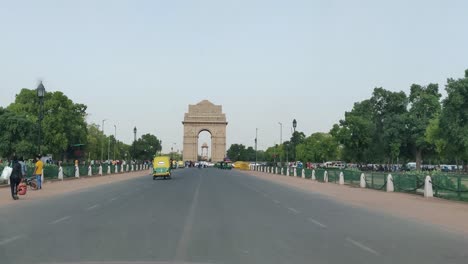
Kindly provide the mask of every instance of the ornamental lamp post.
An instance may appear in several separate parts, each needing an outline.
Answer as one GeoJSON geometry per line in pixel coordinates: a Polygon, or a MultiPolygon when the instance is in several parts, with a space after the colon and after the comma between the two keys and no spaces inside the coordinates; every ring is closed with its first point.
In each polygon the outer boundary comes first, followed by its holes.
{"type": "MultiPolygon", "coordinates": [[[[291,143],[293,143],[293,154],[294,160],[292,161],[296,161],[296,143],[295,141],[291,143]]],[[[294,139],[294,135],[296,131],[297,123],[296,119],[293,119],[293,137],[294,139]]]]}
{"type": "Polygon", "coordinates": [[[136,138],[137,130],[136,125],[133,130],[134,134],[134,138],[133,149],[133,158],[135,161],[136,151],[135,147],[136,145],[136,138]]]}
{"type": "Polygon", "coordinates": [[[42,136],[42,130],[43,110],[43,103],[46,91],[42,81],[41,81],[36,90],[37,94],[37,96],[39,99],[39,103],[40,105],[38,123],[39,123],[38,140],[38,149],[39,155],[41,154],[42,136]]]}

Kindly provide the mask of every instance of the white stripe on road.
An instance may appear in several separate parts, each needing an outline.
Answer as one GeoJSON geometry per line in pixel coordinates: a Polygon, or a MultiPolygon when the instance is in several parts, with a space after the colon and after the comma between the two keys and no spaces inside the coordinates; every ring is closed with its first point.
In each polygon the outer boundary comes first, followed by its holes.
{"type": "Polygon", "coordinates": [[[296,214],[297,214],[301,213],[297,210],[293,208],[289,207],[287,209],[296,214]]]}
{"type": "Polygon", "coordinates": [[[64,216],[66,217],[63,217],[59,219],[53,221],[48,224],[56,224],[66,220],[72,217],[68,216],[64,216]]]}
{"type": "Polygon", "coordinates": [[[365,245],[354,240],[348,237],[349,238],[346,238],[347,241],[360,248],[363,250],[378,256],[381,255],[378,252],[369,247],[365,246],[365,245]]]}
{"type": "Polygon", "coordinates": [[[308,218],[308,222],[309,221],[323,228],[326,228],[327,226],[312,218],[308,218]]]}
{"type": "Polygon", "coordinates": [[[98,205],[100,204],[96,204],[94,205],[89,207],[84,210],[92,210],[100,206],[98,205]]]}
{"type": "Polygon", "coordinates": [[[0,246],[2,246],[14,241],[24,237],[23,235],[19,235],[17,236],[16,236],[2,240],[0,240],[0,246]]]}

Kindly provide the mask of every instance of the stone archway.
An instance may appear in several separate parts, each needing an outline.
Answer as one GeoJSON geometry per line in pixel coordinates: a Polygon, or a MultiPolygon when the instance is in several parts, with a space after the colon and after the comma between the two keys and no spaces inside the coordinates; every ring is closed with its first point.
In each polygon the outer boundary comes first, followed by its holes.
{"type": "Polygon", "coordinates": [[[226,129],[227,123],[225,114],[222,111],[222,105],[215,105],[208,100],[204,100],[195,105],[189,105],[188,113],[185,113],[183,123],[184,127],[183,150],[183,161],[197,161],[198,157],[198,137],[201,131],[208,131],[211,135],[211,160],[214,162],[223,161],[226,153],[226,129]]]}

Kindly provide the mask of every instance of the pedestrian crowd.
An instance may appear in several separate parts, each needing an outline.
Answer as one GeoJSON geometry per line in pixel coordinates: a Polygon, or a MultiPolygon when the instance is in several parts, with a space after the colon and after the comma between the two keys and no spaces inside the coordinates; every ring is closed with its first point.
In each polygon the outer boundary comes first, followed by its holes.
{"type": "MultiPolygon", "coordinates": [[[[26,182],[30,182],[26,179],[27,173],[27,167],[25,162],[22,157],[13,156],[9,161],[7,166],[5,166],[2,172],[0,180],[9,181],[10,185],[12,199],[16,200],[20,199],[19,198],[18,194],[22,195],[26,195],[27,186],[26,182]]],[[[34,170],[31,177],[35,180],[35,184],[34,188],[38,190],[42,190],[42,179],[44,164],[41,159],[41,155],[37,155],[34,162],[34,170]]]]}

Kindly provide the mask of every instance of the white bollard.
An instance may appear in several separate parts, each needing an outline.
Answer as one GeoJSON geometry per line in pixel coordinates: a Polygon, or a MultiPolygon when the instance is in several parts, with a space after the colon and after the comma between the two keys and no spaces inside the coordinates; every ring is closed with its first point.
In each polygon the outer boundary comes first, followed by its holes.
{"type": "Polygon", "coordinates": [[[278,174],[278,167],[275,167],[275,174],[278,174]]]}
{"type": "Polygon", "coordinates": [[[363,173],[361,173],[360,180],[360,187],[362,188],[366,188],[366,183],[365,174],[363,173]]]}
{"type": "Polygon", "coordinates": [[[389,192],[394,192],[394,188],[393,179],[391,174],[388,174],[387,179],[386,191],[389,192]]]}
{"type": "Polygon", "coordinates": [[[92,169],[90,164],[88,167],[88,176],[92,176],[92,169]]]}
{"type": "Polygon", "coordinates": [[[326,170],[324,173],[324,182],[327,183],[328,181],[328,173],[326,170]]]}
{"type": "Polygon", "coordinates": [[[58,172],[58,179],[63,180],[64,176],[63,174],[63,170],[62,166],[60,166],[58,172]]]}
{"type": "Polygon", "coordinates": [[[121,173],[124,173],[124,165],[122,163],[121,168],[121,173]]]}
{"type": "Polygon", "coordinates": [[[302,178],[305,179],[305,171],[306,170],[302,169],[302,178]]]}
{"type": "Polygon", "coordinates": [[[107,167],[107,174],[110,174],[111,172],[111,167],[109,164],[107,167]]]}
{"type": "Polygon", "coordinates": [[[316,180],[315,171],[316,170],[312,170],[311,180],[315,180],[314,181],[316,180]]]}
{"type": "Polygon", "coordinates": [[[134,165],[132,163],[131,167],[131,171],[134,171],[134,165]]]}
{"type": "Polygon", "coordinates": [[[79,172],[79,167],[77,166],[75,166],[75,177],[78,178],[80,177],[79,172]]]}
{"type": "Polygon", "coordinates": [[[343,172],[340,172],[339,177],[339,183],[340,185],[344,185],[344,176],[343,172]]]}
{"type": "Polygon", "coordinates": [[[297,177],[297,168],[294,168],[293,175],[295,177],[297,177]]]}
{"type": "Polygon", "coordinates": [[[289,176],[290,175],[290,171],[288,166],[286,170],[286,175],[289,176]]]}
{"type": "Polygon", "coordinates": [[[102,165],[99,166],[98,174],[101,176],[103,175],[103,172],[102,165]]]}
{"type": "Polygon", "coordinates": [[[128,173],[129,169],[129,164],[127,164],[126,166],[126,170],[128,173]]]}
{"type": "Polygon", "coordinates": [[[426,176],[425,180],[424,191],[424,197],[431,198],[429,197],[433,197],[433,189],[432,185],[431,178],[430,176],[426,176]]]}
{"type": "Polygon", "coordinates": [[[280,174],[283,175],[283,168],[280,169],[280,174]]]}

